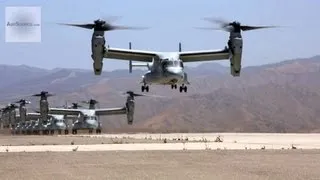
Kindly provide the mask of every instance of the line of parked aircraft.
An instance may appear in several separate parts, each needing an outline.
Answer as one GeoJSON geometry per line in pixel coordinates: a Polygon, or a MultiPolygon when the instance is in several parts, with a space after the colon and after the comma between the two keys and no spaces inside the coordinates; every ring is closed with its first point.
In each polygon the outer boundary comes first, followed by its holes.
{"type": "Polygon", "coordinates": [[[1,109],[1,118],[0,120],[2,128],[7,128],[11,129],[12,134],[53,134],[56,132],[59,134],[69,134],[69,130],[71,130],[72,134],[77,134],[78,130],[89,130],[90,135],[95,130],[97,134],[100,134],[102,129],[102,125],[98,117],[108,115],[118,115],[127,114],[127,123],[132,126],[135,106],[134,97],[137,96],[147,96],[142,94],[137,94],[131,91],[126,91],[127,97],[124,107],[106,108],[96,108],[97,101],[93,99],[83,102],[88,104],[89,108],[84,108],[76,103],[72,103],[72,106],[65,106],[61,108],[53,108],[49,107],[48,98],[53,95],[45,91],[43,91],[38,94],[34,94],[34,96],[40,97],[40,110],[35,110],[35,112],[27,112],[26,105],[32,103],[24,99],[9,104],[5,107],[1,109]],[[67,124],[67,119],[72,119],[73,121],[71,126],[67,124]],[[17,114],[16,109],[19,109],[19,114],[17,114]]]}

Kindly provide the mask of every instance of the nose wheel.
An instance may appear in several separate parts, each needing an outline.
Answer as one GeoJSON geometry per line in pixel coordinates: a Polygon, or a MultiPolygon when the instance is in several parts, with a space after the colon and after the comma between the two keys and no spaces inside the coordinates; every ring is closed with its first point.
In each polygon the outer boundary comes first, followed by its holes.
{"type": "Polygon", "coordinates": [[[172,84],[171,87],[171,89],[177,89],[177,85],[176,84],[172,84]]]}
{"type": "Polygon", "coordinates": [[[187,90],[187,86],[183,85],[179,87],[180,94],[181,93],[184,91],[186,94],[187,90]]]}
{"type": "Polygon", "coordinates": [[[141,86],[141,91],[144,92],[144,91],[149,92],[149,86],[148,85],[145,85],[141,86]]]}

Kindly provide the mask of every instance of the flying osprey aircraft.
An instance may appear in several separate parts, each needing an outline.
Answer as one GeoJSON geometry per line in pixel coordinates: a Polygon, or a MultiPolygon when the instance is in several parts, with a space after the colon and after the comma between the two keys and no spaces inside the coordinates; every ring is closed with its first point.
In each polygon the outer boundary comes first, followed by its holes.
{"type": "MultiPolygon", "coordinates": [[[[241,31],[246,31],[264,28],[270,28],[276,26],[245,26],[235,21],[230,23],[225,21],[206,18],[206,20],[220,24],[222,29],[230,33],[228,42],[226,47],[222,49],[214,50],[188,51],[181,51],[181,43],[179,46],[179,52],[161,52],[137,50],[131,49],[131,42],[129,49],[111,48],[106,45],[104,34],[105,31],[131,29],[142,29],[135,27],[129,27],[112,25],[104,20],[99,19],[94,21],[94,23],[86,24],[62,24],[65,25],[74,26],[89,29],[94,29],[91,42],[93,65],[95,75],[101,75],[103,64],[103,59],[105,58],[121,60],[129,60],[129,71],[131,72],[133,66],[143,66],[147,67],[149,71],[142,76],[142,82],[141,91],[149,92],[149,85],[154,84],[171,85],[171,89],[177,89],[177,85],[180,85],[179,90],[181,92],[187,92],[187,85],[191,83],[188,80],[187,73],[184,72],[184,63],[193,62],[224,60],[230,60],[230,72],[232,76],[240,76],[243,43],[241,31]],[[146,64],[132,64],[132,61],[144,62],[146,64]]],[[[214,29],[212,28],[201,28],[204,29],[214,29]]]]}

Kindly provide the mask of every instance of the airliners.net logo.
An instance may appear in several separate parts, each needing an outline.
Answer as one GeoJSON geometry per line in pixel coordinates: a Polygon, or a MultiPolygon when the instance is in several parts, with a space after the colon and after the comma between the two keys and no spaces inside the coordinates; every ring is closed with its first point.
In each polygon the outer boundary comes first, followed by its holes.
{"type": "Polygon", "coordinates": [[[6,19],[5,23],[6,37],[6,42],[41,42],[41,7],[6,7],[5,15],[6,19]]]}

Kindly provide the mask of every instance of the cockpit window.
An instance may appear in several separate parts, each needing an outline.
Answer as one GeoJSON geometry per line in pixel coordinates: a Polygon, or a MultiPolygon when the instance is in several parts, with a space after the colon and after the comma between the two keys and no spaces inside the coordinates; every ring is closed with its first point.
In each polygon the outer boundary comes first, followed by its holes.
{"type": "Polygon", "coordinates": [[[89,120],[97,120],[97,117],[95,116],[84,116],[84,119],[89,120]]]}
{"type": "Polygon", "coordinates": [[[165,60],[162,64],[163,68],[165,68],[169,66],[177,67],[181,66],[181,61],[171,61],[165,60]]]}

